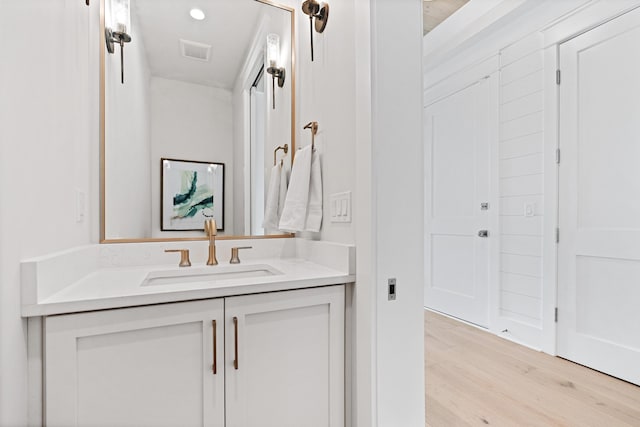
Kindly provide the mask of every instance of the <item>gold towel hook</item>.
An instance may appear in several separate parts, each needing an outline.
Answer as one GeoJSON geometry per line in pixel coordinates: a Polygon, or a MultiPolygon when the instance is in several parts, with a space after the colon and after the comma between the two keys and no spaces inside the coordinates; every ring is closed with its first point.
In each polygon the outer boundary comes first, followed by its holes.
{"type": "MultiPolygon", "coordinates": [[[[277,153],[279,150],[283,150],[285,154],[285,156],[288,152],[289,147],[288,144],[283,145],[285,146],[278,146],[274,151],[274,167],[277,163],[277,156],[276,158],[277,153]]],[[[282,161],[283,163],[283,160],[282,161]]]]}
{"type": "Polygon", "coordinates": [[[318,128],[318,122],[314,121],[312,121],[305,125],[303,129],[311,129],[312,137],[312,150],[316,149],[315,148],[315,135],[317,134],[318,128]]]}

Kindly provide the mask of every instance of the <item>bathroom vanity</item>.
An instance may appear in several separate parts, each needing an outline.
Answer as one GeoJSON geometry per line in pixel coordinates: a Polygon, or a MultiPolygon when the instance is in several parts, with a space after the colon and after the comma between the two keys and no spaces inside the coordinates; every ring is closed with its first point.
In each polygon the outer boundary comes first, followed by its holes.
{"type": "MultiPolygon", "coordinates": [[[[203,266],[197,254],[193,267],[184,268],[156,262],[173,258],[159,250],[168,244],[96,245],[23,263],[23,315],[30,318],[30,354],[40,355],[42,370],[31,369],[32,378],[41,375],[42,394],[41,417],[46,426],[83,426],[98,425],[121,426],[341,426],[345,425],[345,335],[345,298],[354,279],[354,247],[299,239],[254,240],[255,252],[247,251],[240,265],[203,266]],[[85,262],[85,271],[74,278],[54,274],[65,270],[65,265],[85,262]],[[37,352],[38,335],[43,345],[37,352]]],[[[192,253],[204,254],[204,242],[191,242],[192,253]]],[[[38,399],[32,397],[32,413],[38,413],[38,399]]],[[[225,253],[232,240],[219,244],[225,253]]]]}

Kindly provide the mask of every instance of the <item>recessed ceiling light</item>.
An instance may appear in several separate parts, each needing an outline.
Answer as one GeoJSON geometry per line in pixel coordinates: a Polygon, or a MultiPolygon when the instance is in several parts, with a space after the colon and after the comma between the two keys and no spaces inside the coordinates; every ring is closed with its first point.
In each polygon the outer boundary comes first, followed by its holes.
{"type": "Polygon", "coordinates": [[[200,9],[196,8],[194,8],[190,10],[190,15],[193,19],[198,20],[204,20],[205,16],[204,12],[200,9]]]}

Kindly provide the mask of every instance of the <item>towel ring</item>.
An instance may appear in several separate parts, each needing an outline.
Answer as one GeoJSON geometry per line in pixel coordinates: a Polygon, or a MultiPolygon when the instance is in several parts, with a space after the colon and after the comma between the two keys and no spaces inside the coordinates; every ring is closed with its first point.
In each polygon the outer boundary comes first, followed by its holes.
{"type": "MultiPolygon", "coordinates": [[[[278,146],[274,151],[274,167],[277,163],[277,153],[279,150],[283,150],[285,155],[288,153],[289,148],[288,144],[283,145],[285,146],[278,146]]],[[[283,165],[283,159],[281,159],[281,165],[283,165]]]]}
{"type": "Polygon", "coordinates": [[[315,135],[317,134],[318,128],[318,122],[314,121],[312,121],[305,125],[303,129],[309,129],[311,130],[312,138],[312,142],[311,146],[313,151],[315,148],[315,135]]]}

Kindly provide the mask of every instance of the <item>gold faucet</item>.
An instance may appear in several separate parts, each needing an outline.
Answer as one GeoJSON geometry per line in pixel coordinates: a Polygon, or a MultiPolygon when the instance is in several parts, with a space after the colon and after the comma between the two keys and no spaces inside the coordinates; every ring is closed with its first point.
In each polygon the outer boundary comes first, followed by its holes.
{"type": "Polygon", "coordinates": [[[209,240],[209,245],[207,265],[217,265],[218,263],[216,256],[215,237],[217,234],[217,227],[215,219],[206,219],[204,225],[204,229],[208,236],[209,240]]]}

